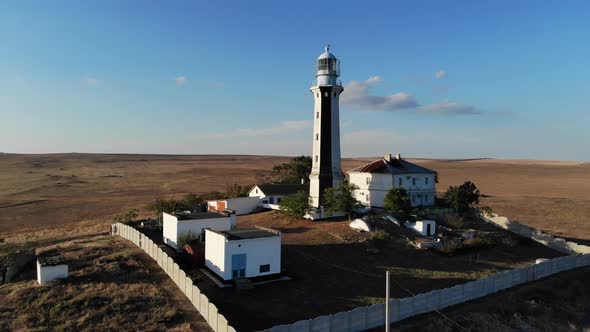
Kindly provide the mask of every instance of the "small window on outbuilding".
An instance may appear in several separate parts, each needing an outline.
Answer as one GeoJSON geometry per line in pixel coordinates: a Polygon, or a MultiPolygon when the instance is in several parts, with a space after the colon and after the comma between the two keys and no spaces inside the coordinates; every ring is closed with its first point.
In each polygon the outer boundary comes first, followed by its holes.
{"type": "Polygon", "coordinates": [[[370,183],[370,177],[367,177],[366,180],[366,184],[369,185],[370,183]]]}
{"type": "Polygon", "coordinates": [[[260,265],[259,268],[259,272],[262,273],[270,272],[270,264],[263,264],[265,265],[260,265]]]}

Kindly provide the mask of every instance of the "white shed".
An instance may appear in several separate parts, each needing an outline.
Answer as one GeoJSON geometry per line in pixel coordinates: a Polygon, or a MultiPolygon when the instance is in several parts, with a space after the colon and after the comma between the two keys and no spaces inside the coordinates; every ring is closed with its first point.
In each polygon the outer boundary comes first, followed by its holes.
{"type": "Polygon", "coordinates": [[[240,229],[219,232],[207,229],[205,231],[205,266],[224,280],[229,280],[243,278],[248,278],[278,274],[281,272],[281,236],[280,232],[269,229],[256,228],[254,229],[240,229]]]}
{"type": "Polygon", "coordinates": [[[248,214],[254,211],[259,204],[261,200],[259,197],[239,197],[233,198],[214,200],[207,201],[207,211],[217,211],[230,210],[235,211],[235,215],[241,215],[248,214]]]}
{"type": "Polygon", "coordinates": [[[58,279],[64,279],[68,277],[68,266],[64,256],[60,255],[51,256],[38,257],[37,262],[37,280],[40,285],[45,285],[49,283],[58,279]]]}
{"type": "Polygon", "coordinates": [[[434,236],[436,232],[436,222],[432,220],[419,220],[421,221],[417,221],[414,223],[409,223],[405,225],[406,227],[414,230],[424,236],[434,236]]]}
{"type": "Polygon", "coordinates": [[[202,236],[205,228],[221,231],[235,228],[236,219],[234,214],[223,212],[200,212],[198,213],[175,213],[173,214],[163,213],[163,239],[164,243],[179,251],[182,249],[178,247],[178,239],[184,232],[191,232],[202,236]]]}

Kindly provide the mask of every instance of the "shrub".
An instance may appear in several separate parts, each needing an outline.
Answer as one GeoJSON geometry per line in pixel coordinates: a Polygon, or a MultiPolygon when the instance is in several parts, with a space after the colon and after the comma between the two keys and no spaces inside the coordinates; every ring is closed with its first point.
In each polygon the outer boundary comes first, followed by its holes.
{"type": "Polygon", "coordinates": [[[461,213],[465,212],[475,205],[479,204],[479,200],[480,194],[477,188],[474,183],[468,181],[463,184],[459,186],[451,186],[444,195],[445,200],[449,207],[456,209],[457,211],[461,213]]]}
{"type": "Polygon", "coordinates": [[[390,237],[388,233],[385,230],[381,229],[377,229],[373,234],[372,243],[375,247],[379,248],[383,248],[386,244],[388,240],[390,237]]]}
{"type": "Polygon", "coordinates": [[[464,221],[463,217],[456,215],[448,215],[444,217],[444,220],[445,224],[454,228],[462,228],[464,225],[464,221]]]}
{"type": "Polygon", "coordinates": [[[517,238],[513,236],[509,235],[501,238],[500,243],[504,246],[508,248],[513,248],[517,246],[519,242],[517,238]]]}
{"type": "Polygon", "coordinates": [[[463,242],[459,240],[449,240],[451,241],[446,241],[438,250],[446,254],[451,255],[452,255],[461,250],[464,248],[463,242]]]}
{"type": "Polygon", "coordinates": [[[491,215],[493,213],[492,208],[488,206],[484,206],[479,208],[481,214],[485,216],[486,215],[491,215]]]}
{"type": "Polygon", "coordinates": [[[400,217],[405,218],[410,214],[411,208],[411,203],[407,191],[403,188],[393,188],[386,193],[384,200],[384,208],[391,213],[399,214],[400,217]]]}
{"type": "Polygon", "coordinates": [[[188,244],[194,241],[198,241],[199,242],[201,241],[201,237],[198,233],[191,231],[184,231],[178,238],[177,244],[179,248],[185,247],[183,246],[187,244],[188,244]]]}
{"type": "Polygon", "coordinates": [[[298,191],[296,194],[284,197],[283,198],[280,207],[282,213],[286,215],[291,216],[298,218],[302,218],[312,210],[311,203],[311,199],[305,191],[298,191]]]}
{"type": "Polygon", "coordinates": [[[465,240],[463,243],[465,247],[468,247],[472,249],[479,248],[488,248],[493,246],[497,243],[496,242],[493,237],[490,236],[486,234],[479,234],[474,238],[469,240],[465,240]]]}

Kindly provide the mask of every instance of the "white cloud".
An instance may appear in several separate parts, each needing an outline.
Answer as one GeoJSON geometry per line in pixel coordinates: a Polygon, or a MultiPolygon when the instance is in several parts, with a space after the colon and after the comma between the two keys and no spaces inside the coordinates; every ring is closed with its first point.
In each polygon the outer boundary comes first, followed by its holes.
{"type": "Polygon", "coordinates": [[[433,104],[425,106],[420,107],[418,110],[424,113],[435,114],[447,115],[476,114],[480,114],[481,112],[472,106],[449,101],[444,101],[442,102],[433,104]]]}
{"type": "Polygon", "coordinates": [[[99,79],[95,77],[86,77],[85,79],[85,83],[88,85],[97,85],[99,83],[99,79]]]}
{"type": "Polygon", "coordinates": [[[440,70],[436,72],[435,73],[435,78],[437,79],[441,79],[447,76],[447,72],[444,70],[440,70]]]}
{"type": "Polygon", "coordinates": [[[418,107],[419,105],[413,96],[407,93],[403,92],[396,93],[388,96],[382,96],[372,95],[369,93],[369,89],[376,84],[380,83],[384,80],[379,76],[374,76],[362,82],[352,81],[346,85],[343,93],[341,99],[342,104],[356,109],[365,110],[378,110],[382,111],[386,110],[391,111],[418,107]]]}
{"type": "Polygon", "coordinates": [[[314,123],[310,120],[292,120],[290,121],[284,121],[266,128],[240,128],[226,132],[205,134],[205,138],[221,138],[252,137],[275,136],[283,135],[298,132],[312,127],[314,123]]]}
{"type": "Polygon", "coordinates": [[[182,86],[187,82],[187,78],[184,76],[179,76],[175,78],[176,85],[181,86],[182,86]]]}

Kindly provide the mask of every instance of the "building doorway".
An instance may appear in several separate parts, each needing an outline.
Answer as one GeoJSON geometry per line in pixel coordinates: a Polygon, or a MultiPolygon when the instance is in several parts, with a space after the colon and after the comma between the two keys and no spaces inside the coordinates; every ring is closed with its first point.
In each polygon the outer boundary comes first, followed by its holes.
{"type": "Polygon", "coordinates": [[[236,255],[232,255],[232,279],[244,278],[245,276],[246,262],[246,254],[238,254],[236,255]]]}

